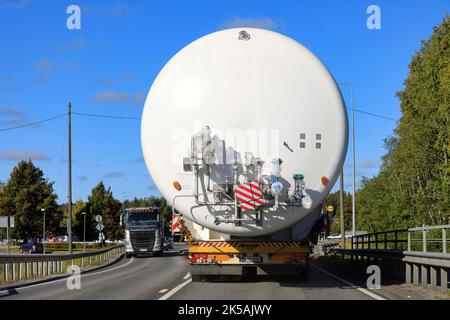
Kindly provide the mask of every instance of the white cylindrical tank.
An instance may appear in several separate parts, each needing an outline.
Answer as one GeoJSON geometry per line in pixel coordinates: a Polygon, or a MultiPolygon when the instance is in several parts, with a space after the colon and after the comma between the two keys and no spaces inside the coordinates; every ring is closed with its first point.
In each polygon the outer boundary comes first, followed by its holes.
{"type": "Polygon", "coordinates": [[[316,221],[307,218],[319,206],[335,183],[343,165],[348,143],[348,126],[346,109],[338,86],[330,73],[317,57],[299,43],[279,33],[255,28],[240,28],[220,31],[204,36],[185,47],[170,60],[156,78],[146,100],[142,122],[142,147],[146,165],[154,182],[165,198],[173,204],[175,198],[175,208],[186,218],[201,226],[217,232],[243,237],[263,236],[274,233],[297,223],[304,223],[307,229],[316,221]],[[235,212],[231,206],[213,204],[218,201],[212,193],[232,181],[242,183],[247,180],[257,180],[265,178],[276,179],[283,187],[278,200],[278,206],[262,207],[258,216],[252,210],[240,213],[241,221],[231,222],[230,218],[235,212]],[[206,166],[199,167],[197,180],[191,164],[193,146],[192,136],[209,126],[211,139],[214,143],[213,156],[206,166]],[[292,202],[295,192],[294,174],[303,178],[306,202],[292,202]],[[197,191],[201,194],[196,201],[193,195],[197,191]],[[182,189],[174,188],[175,180],[182,189]],[[253,164],[252,173],[248,164],[253,164]],[[209,205],[200,205],[206,201],[209,205]]]}

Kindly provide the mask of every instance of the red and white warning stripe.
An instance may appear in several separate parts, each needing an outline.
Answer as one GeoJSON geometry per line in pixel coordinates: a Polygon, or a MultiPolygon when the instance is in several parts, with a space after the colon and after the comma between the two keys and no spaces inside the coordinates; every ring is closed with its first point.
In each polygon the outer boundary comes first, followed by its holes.
{"type": "Polygon", "coordinates": [[[181,226],[180,219],[180,215],[174,214],[173,213],[172,220],[172,234],[177,233],[175,232],[180,232],[180,224],[181,226]]]}
{"type": "Polygon", "coordinates": [[[260,206],[265,204],[265,200],[260,187],[258,181],[253,181],[241,185],[235,189],[235,194],[243,212],[254,209],[260,206]]]}
{"type": "MultiPolygon", "coordinates": [[[[263,241],[265,242],[253,243],[249,245],[253,245],[256,247],[272,247],[276,248],[291,247],[300,247],[302,246],[301,242],[288,241],[282,242],[284,241],[263,241]]],[[[200,247],[214,247],[218,248],[225,247],[245,247],[247,243],[243,242],[236,242],[230,241],[232,242],[222,241],[202,241],[198,243],[199,248],[200,247]]]]}

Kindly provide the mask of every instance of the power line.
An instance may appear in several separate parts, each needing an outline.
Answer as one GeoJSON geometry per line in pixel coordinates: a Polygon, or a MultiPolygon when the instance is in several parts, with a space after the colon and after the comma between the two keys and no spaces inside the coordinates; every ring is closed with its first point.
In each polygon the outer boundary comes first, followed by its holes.
{"type": "Polygon", "coordinates": [[[67,115],[66,113],[56,116],[35,122],[30,123],[22,125],[12,127],[1,129],[0,128],[0,132],[8,131],[22,128],[26,127],[33,126],[47,122],[58,119],[67,115]]]}
{"type": "MultiPolygon", "coordinates": [[[[141,120],[141,117],[134,117],[118,116],[99,114],[72,112],[72,114],[82,116],[88,117],[103,118],[109,119],[128,120],[141,120]]],[[[63,117],[68,115],[65,113],[50,118],[22,125],[1,129],[0,128],[0,132],[4,132],[32,126],[55,120],[63,117]]],[[[361,113],[367,115],[386,120],[394,121],[396,122],[400,120],[393,118],[368,112],[363,110],[355,109],[355,112],[361,113]]],[[[351,110],[350,107],[346,109],[351,110]]]]}
{"type": "MultiPolygon", "coordinates": [[[[379,118],[387,120],[396,121],[394,122],[400,121],[397,119],[381,115],[376,114],[361,110],[355,108],[355,112],[356,112],[368,115],[379,118]]],[[[349,110],[351,110],[351,108],[346,108],[349,110]]]]}
{"type": "MultiPolygon", "coordinates": [[[[115,116],[109,115],[93,114],[81,113],[73,112],[72,114],[83,116],[93,117],[106,118],[118,119],[131,120],[141,120],[141,118],[139,117],[135,117],[115,116]]],[[[398,121],[398,119],[392,118],[385,116],[376,114],[361,110],[357,109],[355,109],[355,113],[356,112],[364,114],[383,119],[393,121],[398,121]]],[[[350,110],[352,109],[348,108],[346,108],[350,110]]]]}
{"type": "Polygon", "coordinates": [[[128,120],[141,120],[141,118],[139,117],[132,117],[118,116],[106,115],[96,114],[80,113],[76,112],[72,112],[72,114],[77,115],[90,117],[105,118],[117,119],[128,120]]]}

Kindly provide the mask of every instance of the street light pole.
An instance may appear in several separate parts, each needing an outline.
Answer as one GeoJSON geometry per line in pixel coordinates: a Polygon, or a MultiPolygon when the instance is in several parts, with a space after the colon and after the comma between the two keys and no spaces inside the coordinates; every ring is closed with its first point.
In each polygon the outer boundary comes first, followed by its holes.
{"type": "Polygon", "coordinates": [[[43,254],[45,254],[45,242],[46,226],[46,213],[45,209],[41,209],[41,210],[43,213],[43,241],[42,239],[43,247],[43,254]]]}
{"type": "Polygon", "coordinates": [[[67,226],[68,240],[68,244],[69,254],[72,254],[72,197],[72,162],[71,129],[71,117],[72,111],[71,113],[72,107],[69,101],[68,108],[68,203],[67,207],[68,209],[67,226]]]}
{"type": "Polygon", "coordinates": [[[10,252],[10,238],[9,234],[10,222],[10,214],[8,210],[7,223],[7,252],[9,256],[10,252]]]}
{"type": "Polygon", "coordinates": [[[342,167],[340,177],[340,223],[341,243],[341,248],[345,249],[345,221],[344,216],[345,212],[344,203],[344,171],[342,167]]]}
{"type": "Polygon", "coordinates": [[[85,252],[86,244],[85,236],[86,234],[86,212],[83,212],[82,214],[84,218],[84,222],[83,227],[84,225],[83,238],[83,252],[85,252]]]}
{"type": "Polygon", "coordinates": [[[337,84],[346,86],[350,89],[351,97],[352,120],[352,236],[356,236],[356,202],[355,198],[356,188],[356,166],[355,153],[356,155],[355,146],[355,116],[354,95],[353,86],[348,83],[339,83],[337,84]]]}

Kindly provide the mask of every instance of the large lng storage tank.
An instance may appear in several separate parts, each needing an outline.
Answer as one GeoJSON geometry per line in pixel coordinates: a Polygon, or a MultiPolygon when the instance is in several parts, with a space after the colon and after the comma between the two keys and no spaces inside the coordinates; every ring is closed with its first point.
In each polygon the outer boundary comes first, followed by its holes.
{"type": "Polygon", "coordinates": [[[301,238],[307,235],[318,218],[321,204],[338,178],[346,154],[348,138],[347,114],[341,93],[333,77],[321,61],[305,47],[287,36],[267,30],[252,28],[240,28],[220,31],[205,36],[184,47],[165,65],[154,82],[146,100],[142,123],[142,146],[147,168],[154,182],[163,195],[194,228],[198,237],[208,237],[202,231],[239,238],[268,236],[296,225],[295,236],[301,238]]]}

